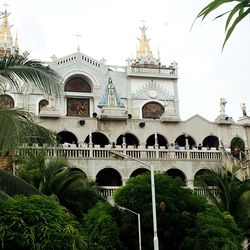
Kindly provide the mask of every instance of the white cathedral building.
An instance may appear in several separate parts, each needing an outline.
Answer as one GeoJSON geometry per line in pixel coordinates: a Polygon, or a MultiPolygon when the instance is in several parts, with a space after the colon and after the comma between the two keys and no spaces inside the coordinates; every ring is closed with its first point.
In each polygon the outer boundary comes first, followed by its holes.
{"type": "MultiPolygon", "coordinates": [[[[153,55],[146,33],[147,28],[143,25],[140,29],[140,38],[136,58],[130,58],[121,66],[108,65],[104,60],[98,60],[79,50],[71,54],[60,58],[53,56],[49,66],[61,75],[64,91],[63,95],[56,99],[43,95],[35,89],[24,89],[20,92],[15,92],[9,89],[0,94],[0,108],[24,107],[34,114],[35,121],[55,132],[61,145],[60,147],[45,148],[49,156],[66,156],[72,165],[83,170],[88,178],[94,180],[106,189],[106,195],[110,195],[115,188],[125,184],[129,178],[149,170],[150,165],[154,166],[155,171],[162,171],[172,176],[179,176],[187,186],[194,188],[195,177],[207,169],[226,166],[230,169],[235,160],[228,151],[234,145],[240,142],[243,162],[240,174],[242,179],[249,175],[249,169],[246,160],[248,156],[248,146],[250,142],[250,119],[245,112],[236,122],[226,114],[224,97],[220,101],[220,109],[214,121],[209,121],[197,114],[186,120],[182,120],[179,113],[178,80],[178,65],[175,61],[168,65],[164,65],[159,56],[153,55]],[[112,157],[109,150],[115,150],[128,155],[145,163],[143,164],[132,159],[119,160],[112,157]]],[[[10,29],[6,10],[0,30],[0,55],[15,53],[19,52],[17,37],[14,43],[10,29]]],[[[32,148],[40,149],[39,145],[32,145],[32,148]]]]}

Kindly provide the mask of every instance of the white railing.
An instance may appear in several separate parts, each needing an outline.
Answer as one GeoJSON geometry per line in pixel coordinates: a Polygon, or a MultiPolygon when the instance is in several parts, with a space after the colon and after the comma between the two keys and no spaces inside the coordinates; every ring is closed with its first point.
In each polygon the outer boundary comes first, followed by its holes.
{"type": "Polygon", "coordinates": [[[45,155],[49,157],[56,157],[79,158],[112,158],[112,155],[109,150],[114,150],[128,155],[134,158],[151,160],[155,159],[174,160],[207,160],[209,161],[214,160],[219,161],[222,159],[221,152],[218,150],[175,150],[154,148],[150,149],[134,148],[102,148],[98,145],[95,147],[77,147],[75,145],[70,147],[34,147],[24,146],[17,149],[16,152],[17,155],[27,155],[31,152],[44,152],[45,155]]]}
{"type": "MultiPolygon", "coordinates": [[[[208,196],[208,191],[207,189],[198,187],[194,187],[193,192],[199,196],[208,196]]],[[[215,195],[218,195],[219,189],[216,187],[209,187],[210,192],[215,195]]]]}
{"type": "MultiPolygon", "coordinates": [[[[113,197],[114,193],[117,189],[121,188],[123,186],[101,186],[100,189],[101,187],[100,195],[106,198],[111,197],[113,197]]],[[[209,194],[208,193],[207,189],[202,188],[198,187],[194,187],[193,191],[196,195],[200,196],[205,197],[209,194]]],[[[217,187],[209,187],[209,189],[213,194],[217,195],[219,190],[218,189],[217,187]]]]}
{"type": "Polygon", "coordinates": [[[100,189],[101,187],[100,195],[106,198],[109,197],[113,197],[114,193],[117,189],[121,187],[122,186],[101,186],[100,189]]]}

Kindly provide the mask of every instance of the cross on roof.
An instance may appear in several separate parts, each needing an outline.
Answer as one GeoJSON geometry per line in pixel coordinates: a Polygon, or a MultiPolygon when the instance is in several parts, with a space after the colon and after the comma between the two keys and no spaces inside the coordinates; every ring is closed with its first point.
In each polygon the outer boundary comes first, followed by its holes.
{"type": "Polygon", "coordinates": [[[80,47],[79,43],[81,35],[82,34],[77,33],[75,36],[77,37],[77,51],[79,52],[80,51],[80,47]]]}

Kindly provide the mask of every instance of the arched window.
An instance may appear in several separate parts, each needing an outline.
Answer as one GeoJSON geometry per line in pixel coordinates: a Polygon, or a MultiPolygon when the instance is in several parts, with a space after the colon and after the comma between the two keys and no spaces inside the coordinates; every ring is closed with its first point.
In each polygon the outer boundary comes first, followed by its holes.
{"type": "Polygon", "coordinates": [[[69,79],[65,85],[65,91],[70,92],[85,92],[89,93],[91,92],[91,88],[89,84],[86,80],[79,76],[75,76],[70,79],[69,79]]]}
{"type": "Polygon", "coordinates": [[[40,101],[39,104],[39,114],[42,108],[48,106],[46,105],[50,105],[49,104],[48,100],[44,99],[40,101]]]}
{"type": "Polygon", "coordinates": [[[142,117],[145,118],[159,119],[160,117],[164,112],[164,107],[160,104],[156,102],[150,102],[146,104],[142,107],[142,117]]]}
{"type": "Polygon", "coordinates": [[[0,95],[0,110],[8,110],[12,108],[14,108],[14,101],[12,97],[8,95],[4,94],[5,95],[0,95]]]}
{"type": "MultiPolygon", "coordinates": [[[[72,96],[67,98],[67,116],[88,117],[90,116],[90,101],[89,96],[83,97],[74,97],[72,96]]],[[[87,93],[91,93],[91,86],[86,79],[86,77],[78,75],[74,75],[68,79],[65,85],[65,91],[68,92],[76,92],[87,93]]]]}

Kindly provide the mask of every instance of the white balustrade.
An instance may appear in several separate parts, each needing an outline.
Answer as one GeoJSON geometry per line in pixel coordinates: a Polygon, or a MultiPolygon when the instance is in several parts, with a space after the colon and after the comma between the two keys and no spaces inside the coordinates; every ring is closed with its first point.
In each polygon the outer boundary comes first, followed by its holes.
{"type": "Polygon", "coordinates": [[[143,159],[148,159],[150,160],[155,159],[178,160],[222,160],[221,153],[219,150],[186,150],[184,149],[180,150],[149,147],[147,148],[142,147],[134,148],[133,147],[127,148],[118,147],[114,148],[100,147],[99,145],[95,145],[95,147],[89,147],[85,145],[84,147],[66,147],[48,147],[44,148],[35,146],[33,147],[25,145],[24,147],[21,147],[16,150],[16,155],[28,155],[30,151],[35,153],[42,152],[49,157],[56,157],[79,158],[111,158],[110,150],[113,150],[124,153],[134,158],[143,159]]]}

